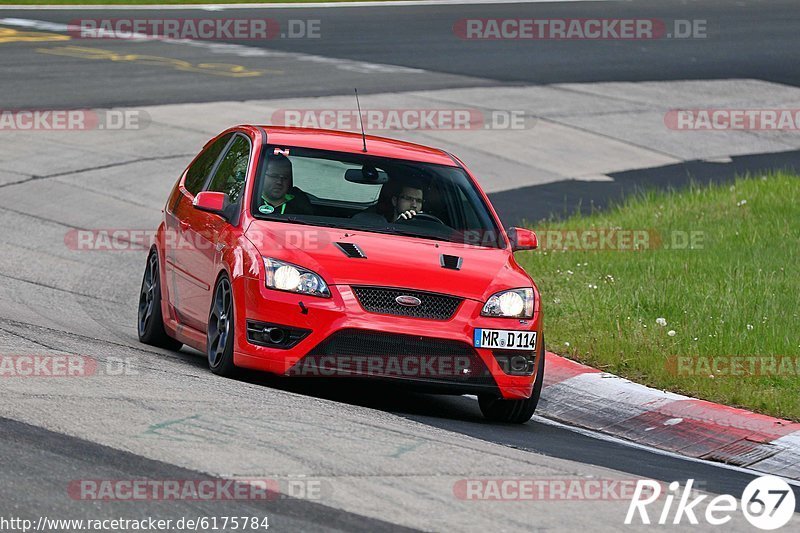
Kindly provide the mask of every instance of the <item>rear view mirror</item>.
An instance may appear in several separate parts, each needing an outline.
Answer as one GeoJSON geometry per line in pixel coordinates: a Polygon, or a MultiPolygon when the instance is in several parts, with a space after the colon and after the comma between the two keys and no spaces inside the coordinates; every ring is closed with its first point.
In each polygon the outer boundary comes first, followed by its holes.
{"type": "Polygon", "coordinates": [[[348,169],[345,173],[345,180],[349,182],[361,184],[384,184],[388,182],[388,175],[379,171],[379,170],[374,167],[365,165],[360,169],[348,169]]]}
{"type": "Polygon", "coordinates": [[[507,231],[511,243],[512,251],[535,250],[538,246],[538,239],[534,231],[528,229],[516,227],[510,227],[507,231]]]}

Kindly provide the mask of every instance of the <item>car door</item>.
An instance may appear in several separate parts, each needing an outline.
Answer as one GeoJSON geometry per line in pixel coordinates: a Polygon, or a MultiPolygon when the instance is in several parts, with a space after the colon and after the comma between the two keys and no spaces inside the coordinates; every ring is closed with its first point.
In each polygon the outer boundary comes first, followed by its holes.
{"type": "MultiPolygon", "coordinates": [[[[189,222],[183,230],[184,239],[190,244],[176,250],[180,261],[186,271],[184,275],[192,279],[192,296],[185,300],[181,310],[188,326],[205,332],[212,297],[212,293],[218,271],[217,260],[226,245],[222,234],[231,228],[230,223],[220,215],[198,210],[188,205],[183,218],[189,222]]],[[[241,202],[248,167],[252,150],[249,137],[237,132],[231,139],[226,148],[224,154],[213,169],[203,191],[221,192],[227,195],[230,203],[235,205],[241,202]]]]}
{"type": "Polygon", "coordinates": [[[192,224],[196,222],[197,211],[191,205],[196,194],[206,186],[217,163],[232,139],[233,134],[226,134],[207,144],[184,173],[177,197],[167,208],[165,214],[166,237],[165,254],[165,268],[168,287],[169,302],[179,323],[198,329],[199,325],[191,320],[186,313],[187,308],[192,307],[191,302],[200,298],[205,290],[206,282],[200,278],[190,262],[191,258],[184,253],[185,249],[193,244],[186,232],[192,224]]]}

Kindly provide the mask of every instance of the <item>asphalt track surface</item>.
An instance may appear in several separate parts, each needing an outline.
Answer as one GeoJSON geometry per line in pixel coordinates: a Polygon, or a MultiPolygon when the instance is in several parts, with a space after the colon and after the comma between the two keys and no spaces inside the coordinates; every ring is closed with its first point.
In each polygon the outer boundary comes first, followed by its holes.
{"type": "MultiPolygon", "coordinates": [[[[800,86],[800,53],[796,38],[797,3],[790,0],[728,2],[724,0],[688,2],[655,1],[635,2],[597,2],[315,9],[228,10],[223,12],[168,10],[169,18],[194,18],[216,16],[277,19],[285,30],[288,19],[320,20],[320,38],[231,41],[248,47],[420,69],[425,73],[400,72],[391,74],[343,70],[320,63],[311,63],[276,57],[266,62],[281,73],[250,79],[207,78],[186,83],[181,73],[159,72],[131,62],[88,61],[38,53],[35,46],[4,46],[0,66],[9,74],[0,81],[5,107],[26,106],[128,106],[169,103],[332,95],[346,93],[356,86],[364,93],[503,84],[543,84],[575,82],[753,78],[800,86]],[[669,24],[675,20],[706,20],[706,37],[689,39],[532,41],[466,41],[455,36],[453,26],[460,18],[503,18],[658,18],[669,24]]],[[[123,11],[4,11],[3,16],[65,23],[81,18],[124,17],[123,11]]],[[[191,60],[209,55],[203,50],[183,50],[162,42],[136,45],[143,53],[191,60]]],[[[265,58],[219,55],[244,66],[264,65],[265,58]]],[[[131,45],[106,40],[103,49],[130,51],[131,45]]],[[[159,18],[159,12],[144,9],[128,15],[137,18],[159,18]]]]}
{"type": "MultiPolygon", "coordinates": [[[[157,479],[210,481],[214,478],[174,466],[116,450],[87,441],[51,432],[12,420],[1,418],[0,423],[0,441],[4,449],[4,478],[0,494],[4,502],[3,514],[7,517],[11,509],[14,516],[40,516],[44,511],[51,517],[70,517],[79,518],[87,512],[81,508],[82,502],[64,496],[63,487],[70,483],[76,470],[87,473],[93,479],[157,479]]],[[[141,502],[137,512],[144,516],[163,517],[200,516],[262,516],[268,513],[271,521],[282,529],[297,531],[321,530],[344,531],[362,530],[379,531],[414,531],[383,521],[371,519],[310,502],[276,496],[275,501],[213,502],[160,501],[141,502]]],[[[110,502],[92,509],[89,513],[92,519],[107,520],[124,516],[130,509],[130,502],[110,502]]]]}
{"type": "MultiPolygon", "coordinates": [[[[239,382],[212,377],[200,355],[187,349],[173,354],[139,345],[134,332],[135,308],[144,256],[140,254],[77,254],[56,246],[69,228],[114,225],[144,227],[155,224],[169,185],[144,176],[142,183],[113,198],[112,192],[70,195],[57,180],[38,179],[0,189],[0,220],[4,253],[0,261],[0,341],[4,353],[82,353],[102,361],[110,357],[137,358],[137,375],[63,383],[9,381],[3,385],[0,433],[3,467],[0,471],[1,516],[117,517],[268,514],[276,530],[403,530],[403,526],[437,530],[485,526],[487,520],[497,520],[500,527],[593,527],[611,530],[622,524],[625,506],[594,504],[491,508],[453,501],[451,480],[469,477],[595,475],[633,476],[668,481],[696,478],[708,492],[739,494],[754,475],[602,440],[536,419],[520,427],[486,424],[472,398],[424,395],[394,388],[282,380],[248,372],[239,382]],[[88,502],[71,500],[64,487],[74,479],[191,479],[220,476],[318,476],[333,486],[333,495],[319,502],[286,498],[275,502],[88,502]],[[211,421],[194,427],[200,436],[153,435],[154,424],[188,417],[211,421]],[[231,440],[210,438],[215,421],[235,427],[231,440]]],[[[798,86],[800,50],[796,47],[796,3],[784,1],[729,3],[701,1],[688,4],[663,2],[512,5],[275,11],[268,16],[322,19],[325,37],[319,41],[246,42],[251,47],[420,69],[426,72],[360,72],[332,63],[295,61],[276,55],[268,66],[282,73],[253,80],[198,76],[189,83],[178,73],[125,61],[107,63],[40,52],[54,43],[0,43],[2,108],[131,106],[168,103],[343,94],[355,85],[365,92],[530,83],[751,77],[798,86]],[[636,43],[466,43],[452,37],[453,20],[470,16],[657,17],[668,19],[709,19],[709,39],[636,43]]],[[[135,46],[144,53],[196,61],[207,53],[163,43],[132,44],[108,41],[102,48],[127,53],[135,46]]],[[[1,11],[1,16],[62,22],[74,19],[76,13],[55,11],[1,11]]],[[[263,59],[231,56],[245,67],[264,68],[263,59]]],[[[176,11],[174,17],[208,16],[208,12],[176,11]]],[[[237,10],[233,16],[263,16],[263,12],[237,10]]],[[[82,17],[108,15],[88,11],[82,17]]]]}

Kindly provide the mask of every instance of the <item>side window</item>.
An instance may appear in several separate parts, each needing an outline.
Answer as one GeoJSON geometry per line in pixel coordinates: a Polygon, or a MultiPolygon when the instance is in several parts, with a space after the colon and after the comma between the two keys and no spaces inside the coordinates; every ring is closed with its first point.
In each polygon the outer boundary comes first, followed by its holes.
{"type": "Polygon", "coordinates": [[[231,145],[228,151],[221,161],[206,191],[223,192],[229,196],[231,203],[236,203],[239,199],[244,186],[250,155],[250,144],[247,138],[241,135],[237,135],[231,145]]]}
{"type": "Polygon", "coordinates": [[[212,168],[218,157],[229,141],[232,134],[228,134],[219,139],[200,154],[188,170],[186,176],[184,183],[185,188],[193,195],[196,195],[202,188],[212,168]]]}

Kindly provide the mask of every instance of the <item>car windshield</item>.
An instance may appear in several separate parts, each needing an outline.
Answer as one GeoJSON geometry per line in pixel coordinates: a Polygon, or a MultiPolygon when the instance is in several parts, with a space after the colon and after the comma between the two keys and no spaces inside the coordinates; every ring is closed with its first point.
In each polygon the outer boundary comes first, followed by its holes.
{"type": "Polygon", "coordinates": [[[483,198],[462,168],[357,154],[301,148],[267,146],[266,159],[260,163],[250,210],[256,218],[402,235],[495,248],[504,246],[498,227],[483,198]]]}

